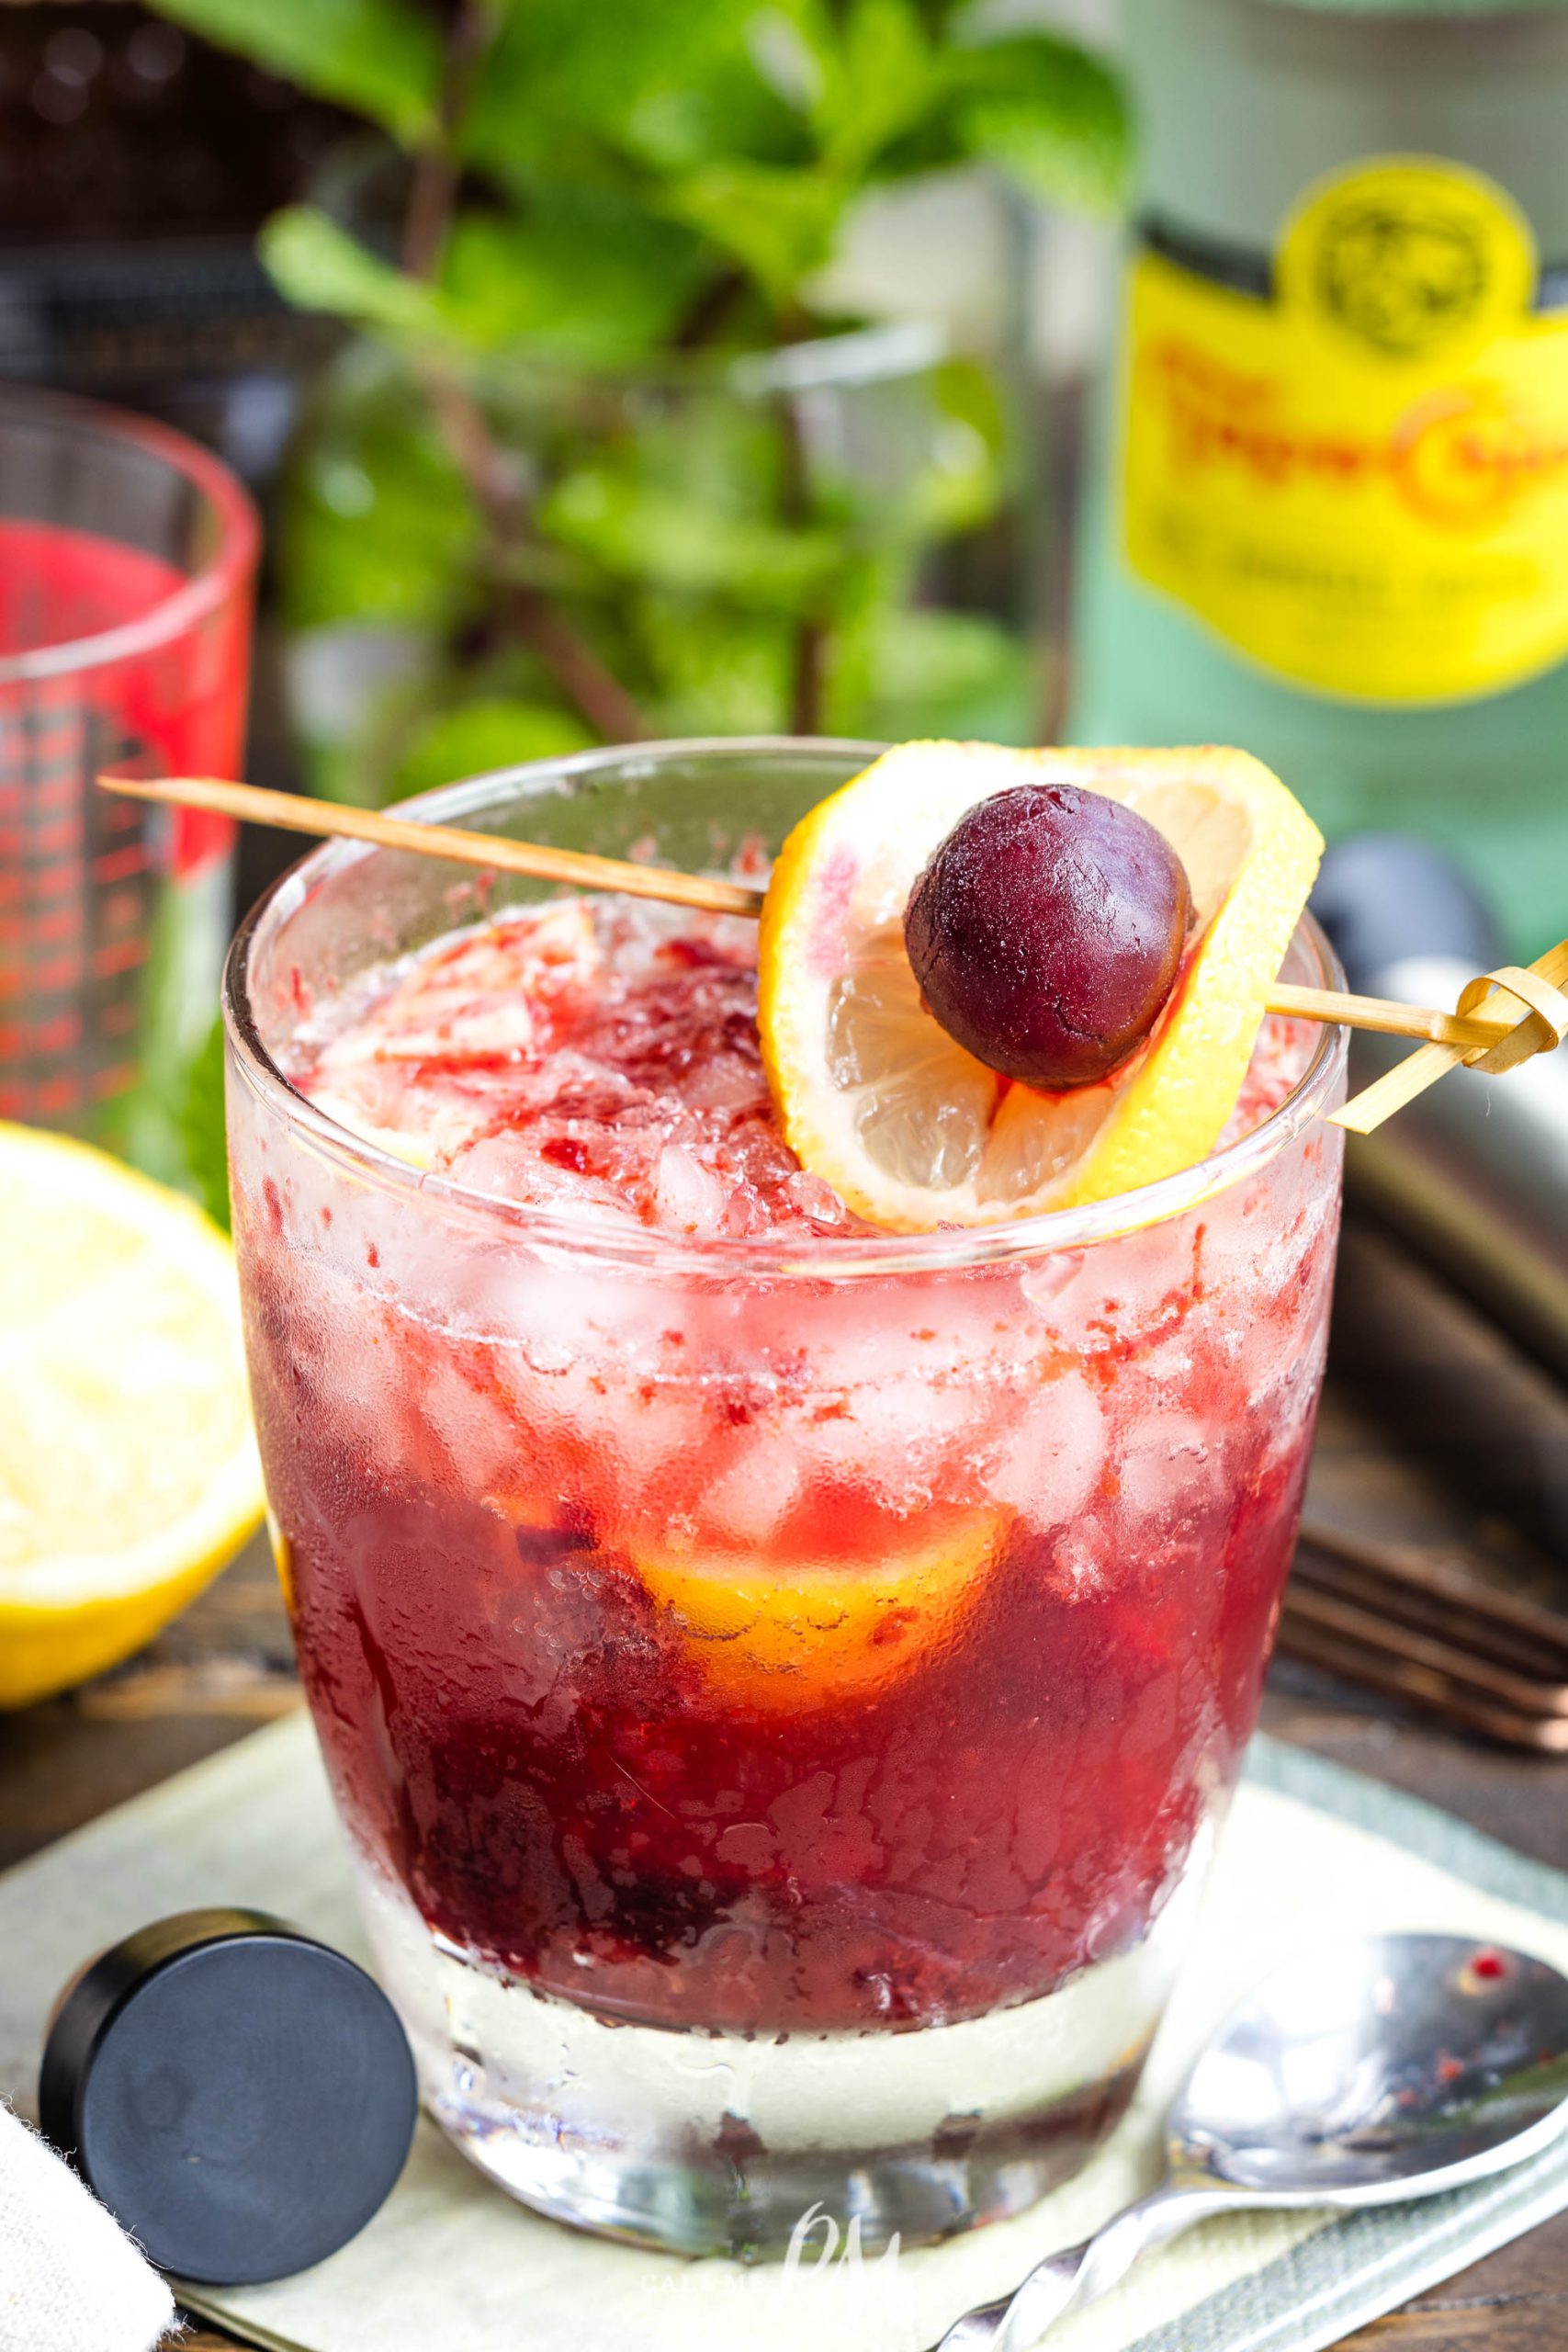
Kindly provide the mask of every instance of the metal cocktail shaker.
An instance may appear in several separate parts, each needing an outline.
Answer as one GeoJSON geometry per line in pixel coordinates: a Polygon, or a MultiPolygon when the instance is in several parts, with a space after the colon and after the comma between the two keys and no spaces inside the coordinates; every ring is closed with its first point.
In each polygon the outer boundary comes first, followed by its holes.
{"type": "MultiPolygon", "coordinates": [[[[1568,1378],[1568,1051],[1560,1049],[1495,1080],[1466,1071],[1443,1080],[1370,1136],[1352,1136],[1347,1168],[1350,1185],[1529,1347],[1568,1378]]],[[[1329,851],[1313,904],[1358,991],[1450,1008],[1463,984],[1499,960],[1499,939],[1491,917],[1462,876],[1438,854],[1402,837],[1366,835],[1329,851]]],[[[1352,1085],[1366,1084],[1410,1050],[1407,1042],[1359,1033],[1353,1041],[1352,1085]]]]}

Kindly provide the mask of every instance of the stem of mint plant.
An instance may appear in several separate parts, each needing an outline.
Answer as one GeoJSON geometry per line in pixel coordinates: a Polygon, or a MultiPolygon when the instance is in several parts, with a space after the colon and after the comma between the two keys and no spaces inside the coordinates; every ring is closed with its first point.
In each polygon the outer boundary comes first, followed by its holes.
{"type": "MultiPolygon", "coordinates": [[[[528,520],[513,469],[497,446],[479,402],[454,372],[434,357],[417,364],[420,379],[438,429],[478,507],[489,543],[496,604],[540,658],[562,692],[598,734],[611,741],[641,740],[649,731],[637,705],[604,663],[543,593],[503,580],[508,559],[528,534],[528,520]]],[[[416,160],[402,225],[400,266],[415,278],[431,279],[439,268],[461,180],[457,143],[472,88],[495,32],[498,18],[483,0],[466,0],[448,38],[438,123],[416,160]]]]}
{"type": "Polygon", "coordinates": [[[447,37],[437,122],[417,153],[402,227],[399,264],[407,275],[426,282],[435,276],[446,243],[462,173],[455,149],[475,81],[494,35],[496,21],[491,11],[478,0],[466,0],[447,37]]]}
{"type": "MultiPolygon", "coordinates": [[[[812,736],[821,731],[829,647],[827,626],[820,616],[806,611],[796,621],[791,672],[788,724],[791,733],[812,736]]],[[[780,392],[778,411],[782,457],[781,509],[784,521],[791,529],[802,529],[809,520],[810,500],[809,459],[795,395],[786,385],[780,392]]],[[[779,339],[781,344],[803,339],[814,330],[803,312],[784,321],[779,339]]]]}

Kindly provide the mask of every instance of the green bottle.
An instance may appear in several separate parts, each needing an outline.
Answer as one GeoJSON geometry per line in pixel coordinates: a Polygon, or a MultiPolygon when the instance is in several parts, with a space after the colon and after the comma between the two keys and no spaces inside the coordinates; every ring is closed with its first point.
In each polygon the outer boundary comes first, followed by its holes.
{"type": "Polygon", "coordinates": [[[1072,739],[1088,742],[1235,741],[1271,763],[1330,832],[1371,827],[1417,830],[1458,851],[1498,902],[1517,952],[1536,952],[1568,930],[1568,8],[1396,0],[1130,0],[1129,48],[1145,140],[1141,195],[1126,268],[1118,355],[1091,455],[1080,572],[1072,739]]]}

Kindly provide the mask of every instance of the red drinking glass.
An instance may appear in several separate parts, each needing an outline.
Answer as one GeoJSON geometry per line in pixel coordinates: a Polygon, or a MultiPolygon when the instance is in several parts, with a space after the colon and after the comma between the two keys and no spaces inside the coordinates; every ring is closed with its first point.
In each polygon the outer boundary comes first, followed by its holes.
{"type": "Polygon", "coordinates": [[[231,900],[232,830],[228,820],[111,797],[94,786],[98,772],[238,774],[242,754],[258,525],[247,494],[217,459],[175,433],[141,419],[53,395],[8,391],[0,401],[0,1114],[110,1140],[160,1176],[181,1175],[177,1098],[181,1076],[208,1034],[231,900]]]}

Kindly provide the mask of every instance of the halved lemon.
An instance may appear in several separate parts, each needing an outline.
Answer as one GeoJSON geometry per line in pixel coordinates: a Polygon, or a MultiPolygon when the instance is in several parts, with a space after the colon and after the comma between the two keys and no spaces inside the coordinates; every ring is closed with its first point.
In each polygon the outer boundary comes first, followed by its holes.
{"type": "Polygon", "coordinates": [[[246,1390],[232,1254],[223,1236],[189,1203],[100,1152],[61,1137],[0,1123],[0,1224],[8,1240],[0,1261],[0,1706],[16,1707],[69,1687],[137,1650],[221,1567],[262,1517],[263,1494],[246,1390]]]}
{"type": "Polygon", "coordinates": [[[761,924],[759,1019],[764,1057],[787,1138],[802,1162],[863,1216],[894,1231],[980,1225],[1112,1195],[1189,1167],[1214,1145],[1237,1099],[1272,985],[1315,876],[1323,839],[1292,794],[1256,759],[1230,749],[1018,751],[985,744],[919,742],[898,746],[805,818],[784,842],[771,880],[761,924]],[[1195,918],[1182,972],[1150,1038],[1106,1080],[1048,1093],[1001,1080],[951,1038],[924,1009],[902,939],[904,908],[923,865],[958,820],[981,798],[1021,784],[1055,781],[1098,792],[1128,805],[1165,833],[1185,863],[1195,918]]]}
{"type": "Polygon", "coordinates": [[[729,1700],[784,1709],[866,1697],[894,1683],[956,1630],[980,1589],[999,1528],[998,1515],[982,1511],[891,1560],[863,1567],[846,1564],[772,1565],[753,1555],[637,1560],[637,1571],[649,1593],[674,1619],[706,1681],[729,1700]]]}

